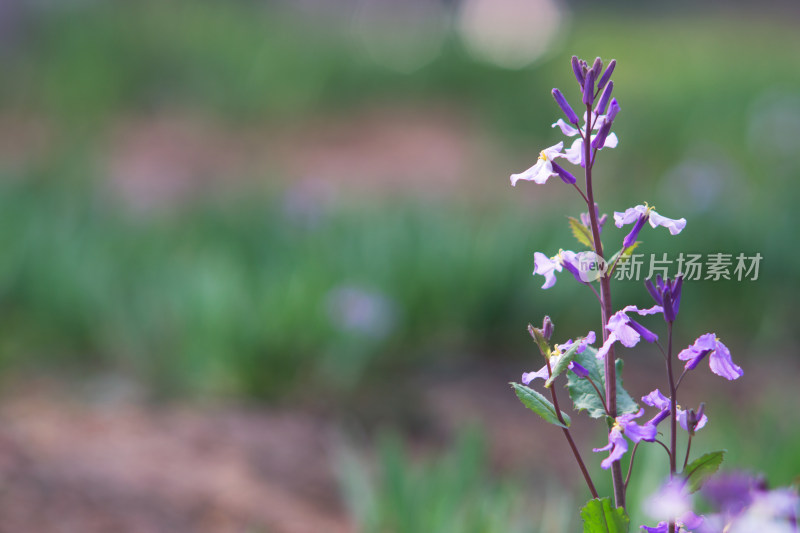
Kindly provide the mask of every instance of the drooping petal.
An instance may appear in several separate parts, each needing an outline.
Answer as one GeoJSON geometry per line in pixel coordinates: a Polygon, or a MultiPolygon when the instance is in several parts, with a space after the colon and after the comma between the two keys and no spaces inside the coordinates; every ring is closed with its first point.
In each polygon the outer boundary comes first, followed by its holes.
{"type": "Polygon", "coordinates": [[[579,130],[565,122],[563,119],[558,119],[558,121],[552,124],[552,128],[559,127],[564,135],[571,137],[573,137],[579,133],[579,130]]]}
{"type": "Polygon", "coordinates": [[[584,166],[584,147],[583,141],[580,137],[573,142],[570,148],[566,149],[564,153],[564,157],[571,163],[577,165],[584,166]]]}
{"type": "Polygon", "coordinates": [[[555,271],[561,271],[562,267],[560,263],[552,260],[540,252],[535,252],[534,257],[534,269],[533,274],[543,275],[545,278],[545,282],[542,288],[545,289],[552,287],[556,281],[555,271]]]}
{"type": "Polygon", "coordinates": [[[657,433],[657,429],[655,425],[645,424],[641,426],[633,422],[631,422],[625,425],[624,432],[625,436],[629,438],[632,442],[636,443],[642,440],[650,442],[655,440],[657,433]]]}
{"type": "Polygon", "coordinates": [[[539,370],[535,372],[529,372],[523,374],[521,380],[523,384],[528,385],[532,381],[539,378],[545,380],[549,378],[549,375],[547,365],[545,365],[539,370]]]}
{"type": "Polygon", "coordinates": [[[601,462],[601,466],[603,469],[607,469],[611,468],[613,462],[617,461],[622,458],[627,451],[628,447],[627,441],[624,437],[620,428],[614,425],[609,434],[609,442],[605,447],[592,449],[595,452],[610,451],[609,456],[601,462]]]}
{"type": "Polygon", "coordinates": [[[614,333],[610,333],[601,347],[596,354],[597,359],[601,359],[604,358],[610,349],[614,342],[616,342],[618,339],[614,333]]]}
{"type": "Polygon", "coordinates": [[[709,365],[712,372],[729,380],[735,380],[743,375],[743,370],[732,361],[729,349],[721,342],[717,340],[716,344],[716,348],[711,354],[709,358],[709,365]]]}
{"type": "Polygon", "coordinates": [[[683,230],[686,225],[686,218],[672,219],[663,216],[652,210],[650,210],[650,216],[649,220],[651,227],[655,228],[661,226],[668,228],[668,229],[672,235],[678,234],[683,230]]]}
{"type": "Polygon", "coordinates": [[[627,209],[623,212],[614,212],[614,218],[616,227],[621,228],[625,225],[633,223],[638,220],[640,216],[646,213],[647,207],[643,205],[639,205],[627,209]]]}
{"type": "Polygon", "coordinates": [[[538,184],[544,184],[551,177],[558,174],[553,168],[552,161],[556,158],[565,156],[561,152],[563,148],[563,141],[556,144],[541,151],[538,160],[532,167],[521,173],[511,175],[510,180],[513,187],[520,180],[533,181],[538,184]]]}
{"type": "Polygon", "coordinates": [[[659,409],[665,409],[669,408],[671,403],[669,398],[668,398],[661,393],[659,389],[655,389],[647,395],[641,398],[642,402],[647,405],[655,407],[659,409]]]}

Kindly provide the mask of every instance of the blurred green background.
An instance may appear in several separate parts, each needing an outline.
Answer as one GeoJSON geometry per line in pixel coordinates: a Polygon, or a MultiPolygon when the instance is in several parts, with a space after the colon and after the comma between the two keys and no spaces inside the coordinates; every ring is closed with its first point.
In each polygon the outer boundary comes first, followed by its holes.
{"type": "MultiPolygon", "coordinates": [[[[600,210],[609,214],[647,200],[666,216],[688,218],[688,228],[676,238],[661,230],[642,232],[642,253],[761,253],[759,280],[686,283],[677,343],[684,346],[705,331],[715,331],[730,347],[752,385],[732,383],[716,403],[700,385],[692,400],[707,400],[720,421],[708,442],[729,447],[731,459],[767,472],[778,483],[789,483],[800,471],[800,432],[774,411],[798,407],[794,392],[763,389],[779,368],[785,385],[796,375],[798,268],[796,205],[800,199],[800,36],[796,9],[790,3],[719,5],[676,4],[668,8],[549,1],[375,2],[151,1],[0,2],[2,80],[0,100],[0,362],[7,382],[42,375],[77,381],[113,374],[138,384],[147,398],[221,400],[361,413],[365,404],[387,404],[378,414],[407,430],[416,415],[406,403],[412,378],[496,369],[498,387],[541,364],[524,329],[527,323],[553,316],[558,341],[599,327],[594,297],[563,278],[547,292],[532,275],[533,253],[576,247],[564,218],[582,212],[581,200],[561,183],[508,185],[508,175],[531,166],[540,150],[562,139],[549,125],[561,116],[549,93],[553,86],[577,101],[569,57],[616,59],[615,95],[623,109],[614,124],[620,147],[602,152],[595,181],[600,210]],[[772,428],[770,434],[729,442],[744,422],[772,428]]],[[[618,282],[614,305],[649,303],[641,283],[618,282]]],[[[658,359],[648,352],[651,362],[629,362],[637,376],[659,371],[658,359]]],[[[619,242],[626,232],[606,225],[605,243],[619,242]]]]}

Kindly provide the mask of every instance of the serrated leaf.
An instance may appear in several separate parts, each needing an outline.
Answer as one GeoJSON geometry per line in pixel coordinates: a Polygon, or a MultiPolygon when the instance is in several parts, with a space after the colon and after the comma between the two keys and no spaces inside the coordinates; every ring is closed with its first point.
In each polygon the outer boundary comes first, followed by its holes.
{"type": "Polygon", "coordinates": [[[557,377],[567,369],[569,365],[575,358],[577,349],[580,345],[580,343],[576,342],[562,355],[561,355],[556,364],[552,367],[551,372],[552,372],[551,377],[546,380],[545,387],[550,387],[555,379],[557,377]]]}
{"type": "Polygon", "coordinates": [[[582,244],[590,248],[593,248],[592,242],[593,242],[592,236],[590,230],[574,217],[568,217],[570,227],[575,238],[582,244]]]}
{"type": "Polygon", "coordinates": [[[583,529],[583,533],[627,533],[629,530],[629,518],[622,507],[613,508],[610,498],[604,498],[590,500],[579,512],[584,524],[583,529]]]}
{"type": "MultiPolygon", "coordinates": [[[[586,378],[580,378],[573,373],[569,373],[567,387],[575,409],[580,411],[585,409],[591,418],[600,418],[606,416],[605,407],[596,390],[586,378]]],[[[588,370],[590,378],[601,392],[605,395],[605,371],[603,361],[596,358],[597,349],[589,347],[581,354],[576,355],[574,360],[588,370]]],[[[617,398],[617,414],[637,413],[639,407],[629,393],[624,389],[622,377],[623,363],[621,359],[617,359],[616,364],[617,398]]]]}
{"type": "Polygon", "coordinates": [[[538,392],[526,386],[512,382],[511,384],[514,389],[517,396],[523,404],[549,423],[562,427],[569,427],[571,423],[570,417],[562,411],[561,414],[566,424],[562,424],[557,417],[555,408],[551,402],[538,392]]]}
{"type": "Polygon", "coordinates": [[[725,450],[710,452],[703,455],[689,464],[684,470],[683,475],[687,481],[690,493],[693,493],[700,489],[707,479],[717,471],[724,458],[725,450]]]}

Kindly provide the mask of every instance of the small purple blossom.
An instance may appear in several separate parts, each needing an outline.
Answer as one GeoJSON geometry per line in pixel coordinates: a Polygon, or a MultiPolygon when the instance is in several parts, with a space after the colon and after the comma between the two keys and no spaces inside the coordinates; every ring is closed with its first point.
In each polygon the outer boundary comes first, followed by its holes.
{"type": "Polygon", "coordinates": [[[550,288],[555,284],[556,280],[555,272],[560,272],[565,268],[581,283],[587,283],[582,279],[580,270],[581,258],[576,252],[561,250],[558,254],[550,258],[540,252],[534,252],[534,269],[533,274],[543,275],[545,278],[545,282],[542,287],[544,289],[550,288]]]}
{"type": "Polygon", "coordinates": [[[532,167],[521,173],[510,175],[511,186],[515,186],[517,181],[521,180],[532,181],[538,184],[544,184],[551,176],[559,176],[564,181],[568,183],[575,183],[576,178],[562,167],[556,164],[554,159],[561,157],[566,157],[561,152],[563,148],[563,141],[556,144],[541,151],[537,161],[532,167]]]}
{"type": "MultiPolygon", "coordinates": [[[[563,344],[559,345],[555,345],[554,350],[549,357],[550,368],[555,367],[560,359],[575,343],[570,339],[563,344]]],[[[535,372],[523,373],[521,380],[523,384],[528,385],[534,380],[540,378],[546,380],[550,378],[550,374],[547,363],[542,368],[535,372]]],[[[585,337],[581,338],[577,341],[578,345],[575,351],[579,354],[584,352],[588,346],[596,343],[596,335],[594,331],[590,331],[585,337]]],[[[580,377],[586,377],[589,373],[583,366],[573,361],[569,364],[568,369],[573,371],[580,377]]]]}
{"type": "Polygon", "coordinates": [[[686,224],[686,218],[676,219],[672,219],[662,216],[655,211],[653,207],[643,204],[628,209],[624,212],[614,212],[615,225],[620,228],[628,224],[635,223],[634,229],[626,237],[624,242],[634,243],[639,231],[645,222],[649,222],[652,229],[661,226],[666,227],[672,235],[676,235],[682,231],[686,224]]]}
{"type": "Polygon", "coordinates": [[[647,315],[662,312],[662,308],[658,305],[648,309],[640,309],[633,305],[629,305],[616,313],[609,318],[606,328],[609,334],[604,343],[597,353],[598,358],[604,357],[609,350],[613,343],[618,341],[628,348],[636,346],[642,337],[649,342],[653,342],[658,339],[657,335],[629,317],[626,313],[635,312],[641,315],[647,315]]]}
{"type": "MultiPolygon", "coordinates": [[[[604,225],[608,217],[607,213],[600,216],[598,206],[596,202],[594,206],[595,211],[598,221],[598,228],[601,233],[604,225]]],[[[591,223],[590,212],[580,213],[580,221],[586,228],[591,230],[591,223]]]]}
{"type": "Polygon", "coordinates": [[[667,322],[673,322],[678,315],[680,304],[683,276],[677,276],[674,280],[662,279],[660,275],[657,275],[655,284],[649,279],[645,281],[645,285],[648,291],[658,305],[664,308],[663,316],[667,322]]]}
{"type": "MultiPolygon", "coordinates": [[[[670,414],[671,410],[671,404],[670,399],[662,394],[658,388],[647,395],[641,398],[643,403],[661,410],[662,411],[647,423],[656,426],[670,414]]],[[[690,431],[688,421],[688,412],[677,406],[677,417],[680,424],[686,431],[690,431]]],[[[707,416],[703,413],[698,411],[692,433],[704,427],[708,421],[707,416]]]]}
{"type": "Polygon", "coordinates": [[[640,409],[636,414],[626,414],[616,417],[615,422],[609,433],[608,439],[608,443],[605,447],[592,449],[596,452],[610,451],[609,456],[601,462],[602,469],[609,469],[613,463],[619,460],[626,452],[628,448],[628,443],[625,437],[635,443],[644,440],[650,442],[654,441],[658,432],[655,427],[647,424],[641,426],[632,420],[641,417],[644,413],[644,409],[640,409]]]}
{"type": "MultiPolygon", "coordinates": [[[[587,129],[587,113],[584,113],[583,122],[583,126],[579,129],[572,126],[567,123],[561,118],[551,125],[560,128],[563,134],[569,137],[579,136],[573,143],[570,148],[566,149],[563,156],[571,163],[578,165],[585,166],[584,157],[583,138],[587,129]]],[[[618,144],[618,139],[616,135],[609,130],[604,137],[601,145],[596,145],[593,139],[592,143],[597,149],[608,148],[615,148],[618,144]]],[[[591,116],[592,124],[592,130],[598,130],[606,123],[607,115],[598,115],[593,112],[591,116]]]]}
{"type": "MultiPolygon", "coordinates": [[[[679,519],[676,520],[676,533],[691,533],[691,531],[701,526],[704,522],[704,517],[696,515],[694,512],[690,511],[679,519]]],[[[640,528],[650,533],[668,533],[669,529],[669,525],[667,521],[660,521],[656,527],[640,526],[640,528]]]]}
{"type": "Polygon", "coordinates": [[[762,477],[740,472],[732,472],[717,475],[708,480],[701,489],[703,497],[712,505],[716,512],[706,516],[706,521],[698,531],[700,533],[716,533],[722,531],[729,533],[792,533],[797,531],[797,507],[800,500],[795,489],[787,488],[768,490],[762,477]]]}
{"type": "Polygon", "coordinates": [[[694,344],[685,349],[678,354],[678,358],[687,362],[685,366],[686,371],[694,369],[707,355],[709,358],[709,366],[712,372],[729,380],[735,380],[743,375],[743,370],[732,361],[729,349],[718,339],[714,333],[708,333],[699,337],[694,344]]]}

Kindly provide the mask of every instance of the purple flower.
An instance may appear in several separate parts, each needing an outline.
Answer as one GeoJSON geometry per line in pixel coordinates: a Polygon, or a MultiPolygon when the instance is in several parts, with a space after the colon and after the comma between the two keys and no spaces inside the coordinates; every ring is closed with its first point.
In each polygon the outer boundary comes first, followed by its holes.
{"type": "Polygon", "coordinates": [[[535,252],[534,257],[534,275],[538,274],[545,276],[545,282],[542,287],[544,289],[550,288],[555,284],[556,280],[555,272],[561,272],[564,267],[574,276],[576,280],[582,283],[589,281],[582,279],[582,273],[579,267],[584,260],[580,255],[570,251],[560,250],[558,254],[550,258],[539,252],[535,252]]]}
{"type": "Polygon", "coordinates": [[[533,181],[538,184],[544,184],[551,176],[559,176],[566,183],[571,184],[576,182],[576,178],[570,173],[554,161],[554,159],[566,156],[560,152],[563,148],[563,141],[541,151],[538,160],[532,167],[521,173],[511,175],[510,180],[513,187],[518,180],[533,181]]]}
{"type": "Polygon", "coordinates": [[[604,343],[597,353],[597,357],[601,358],[605,356],[613,343],[619,341],[625,346],[631,348],[638,344],[642,337],[649,342],[654,342],[658,338],[656,334],[650,331],[640,324],[629,317],[626,313],[635,312],[641,315],[647,315],[662,312],[662,308],[658,305],[648,309],[640,309],[634,305],[629,305],[616,313],[609,318],[606,328],[609,334],[604,343]]]}
{"type": "MultiPolygon", "coordinates": [[[[574,342],[570,339],[563,344],[554,346],[554,349],[549,358],[550,368],[555,367],[565,352],[573,346],[574,342]]],[[[542,368],[535,372],[523,373],[521,380],[523,384],[527,385],[534,380],[538,378],[547,380],[551,377],[546,363],[542,368]]],[[[582,353],[590,345],[596,343],[596,335],[594,331],[590,331],[586,336],[578,340],[578,346],[575,353],[582,353]]],[[[587,377],[588,371],[582,366],[574,361],[569,364],[568,369],[573,371],[580,377],[587,377]]]]}
{"type": "Polygon", "coordinates": [[[623,243],[623,247],[629,246],[634,242],[645,222],[649,222],[652,227],[662,226],[667,228],[673,236],[680,233],[686,224],[686,218],[676,219],[669,219],[658,214],[653,207],[649,206],[645,203],[628,209],[624,212],[614,212],[615,225],[620,228],[628,224],[635,223],[634,228],[626,237],[623,243]]]}
{"type": "MultiPolygon", "coordinates": [[[[691,530],[695,529],[701,526],[704,521],[704,517],[696,515],[694,512],[690,511],[679,519],[676,520],[676,533],[691,533],[691,530]]],[[[639,527],[649,533],[668,533],[669,529],[669,525],[667,521],[660,521],[656,527],[648,527],[643,525],[639,527]]]]}
{"type": "Polygon", "coordinates": [[[703,495],[715,509],[717,513],[709,515],[699,532],[706,533],[715,533],[722,531],[733,533],[791,533],[796,531],[798,498],[796,489],[782,488],[767,491],[763,478],[740,472],[717,474],[707,481],[701,490],[703,495]]]}
{"type": "MultiPolygon", "coordinates": [[[[604,214],[600,217],[597,202],[594,206],[595,212],[596,217],[597,215],[598,221],[599,231],[602,232],[603,227],[609,215],[604,214]]],[[[591,225],[590,212],[580,213],[580,221],[586,228],[591,230],[591,225]]]]}
{"type": "MultiPolygon", "coordinates": [[[[566,149],[563,156],[570,162],[577,165],[585,166],[584,159],[583,139],[586,131],[587,114],[584,113],[583,122],[583,126],[579,129],[567,124],[562,118],[552,124],[552,127],[559,127],[564,135],[570,137],[574,137],[580,135],[573,143],[570,148],[566,149]]],[[[600,149],[605,147],[614,148],[618,145],[618,140],[617,135],[608,131],[601,146],[596,147],[600,149]]],[[[607,115],[599,115],[592,113],[591,118],[593,123],[592,130],[598,130],[606,121],[607,115]]]]}
{"type": "Polygon", "coordinates": [[[714,333],[708,333],[698,337],[694,344],[685,349],[678,354],[678,358],[687,362],[685,366],[686,371],[693,369],[707,356],[709,356],[709,366],[712,372],[729,380],[735,380],[743,375],[743,370],[732,361],[729,349],[716,337],[714,333]]]}
{"type": "Polygon", "coordinates": [[[644,413],[644,409],[640,409],[636,414],[625,414],[615,418],[615,422],[609,433],[608,439],[608,443],[605,447],[592,449],[596,452],[610,451],[609,456],[601,462],[601,468],[606,469],[611,467],[612,463],[618,461],[626,452],[628,448],[628,444],[625,437],[635,443],[644,440],[650,442],[655,440],[657,433],[655,426],[648,425],[640,426],[632,420],[641,417],[644,413]]]}
{"type": "MultiPolygon", "coordinates": [[[[664,396],[658,388],[640,399],[647,405],[655,407],[662,411],[647,423],[657,426],[657,425],[671,413],[671,404],[670,399],[664,396]]],[[[683,429],[689,431],[688,416],[688,412],[677,406],[677,415],[679,423],[683,429]]],[[[699,411],[692,433],[697,430],[705,426],[708,421],[707,415],[699,411]]]]}
{"type": "Polygon", "coordinates": [[[672,280],[666,279],[662,279],[660,275],[657,275],[655,284],[649,279],[645,281],[645,286],[658,305],[664,308],[663,316],[667,322],[673,322],[678,314],[680,305],[682,283],[683,281],[683,276],[679,276],[672,280]]]}

